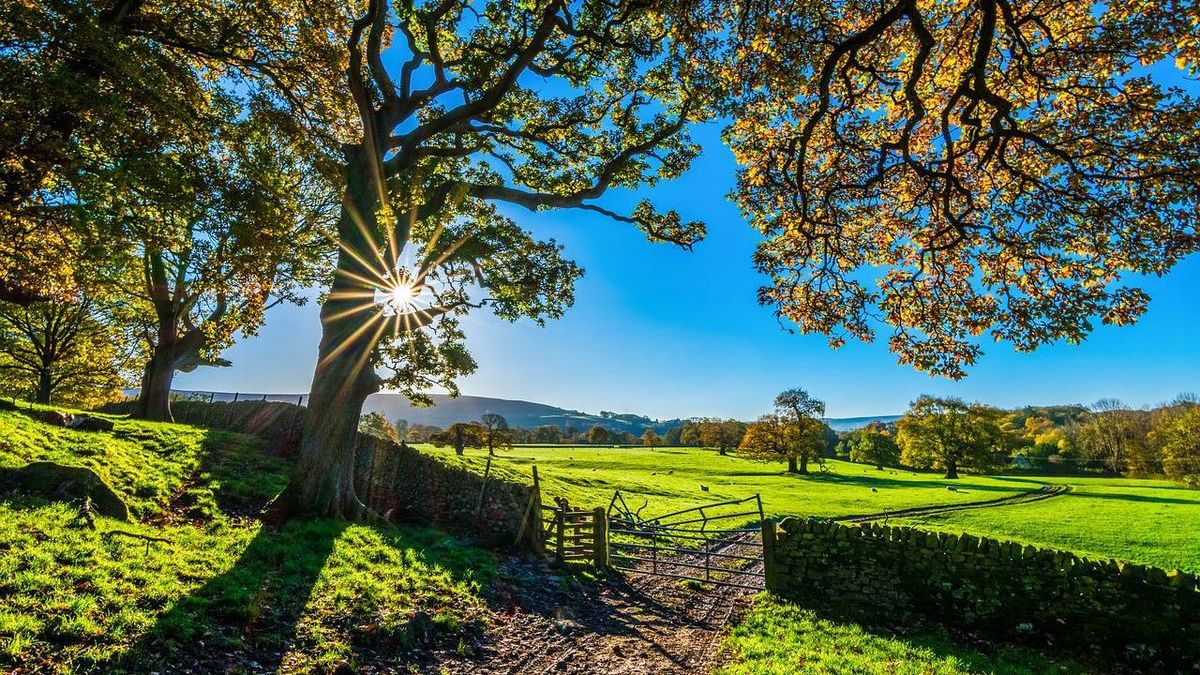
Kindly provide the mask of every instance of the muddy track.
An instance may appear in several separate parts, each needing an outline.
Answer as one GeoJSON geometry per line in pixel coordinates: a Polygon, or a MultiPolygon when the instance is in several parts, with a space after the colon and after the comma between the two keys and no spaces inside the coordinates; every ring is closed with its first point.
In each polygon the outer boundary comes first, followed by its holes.
{"type": "MultiPolygon", "coordinates": [[[[521,601],[507,612],[498,612],[484,642],[479,644],[474,658],[443,664],[452,673],[542,674],[547,673],[607,673],[637,675],[699,674],[710,672],[722,659],[717,649],[729,623],[747,606],[754,590],[728,586],[688,584],[677,579],[634,573],[615,576],[596,584],[583,584],[558,576],[542,562],[513,558],[505,574],[524,577],[521,601]]],[[[724,570],[725,580],[750,585],[758,578],[744,573],[762,570],[761,559],[724,570]]],[[[745,534],[747,545],[734,542],[713,551],[752,555],[762,549],[749,545],[758,534],[745,534]]],[[[687,553],[659,560],[659,570],[671,570],[671,563],[703,559],[703,553],[687,553]]]]}
{"type": "Polygon", "coordinates": [[[857,523],[915,516],[933,515],[963,510],[1008,506],[1045,500],[1066,494],[1071,489],[1066,485],[1047,484],[1038,489],[1006,497],[989,500],[951,504],[924,506],[872,514],[842,516],[830,519],[838,522],[857,523]]]}

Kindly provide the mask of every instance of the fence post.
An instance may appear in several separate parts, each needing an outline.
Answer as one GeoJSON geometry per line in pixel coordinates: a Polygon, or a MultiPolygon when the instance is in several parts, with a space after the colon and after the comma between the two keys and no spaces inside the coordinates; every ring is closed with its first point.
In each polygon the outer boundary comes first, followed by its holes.
{"type": "Polygon", "coordinates": [[[295,411],[294,411],[289,425],[290,433],[294,434],[296,430],[296,424],[298,420],[304,397],[302,394],[298,398],[295,411]]]}
{"type": "Polygon", "coordinates": [[[484,505],[487,485],[490,473],[490,469],[492,462],[492,457],[488,456],[484,474],[482,479],[482,483],[478,502],[476,519],[478,523],[482,518],[482,513],[484,505]]]}
{"type": "Polygon", "coordinates": [[[225,428],[230,428],[233,412],[233,406],[238,400],[239,396],[239,392],[235,392],[233,399],[227,410],[227,414],[225,424],[225,428]]]}
{"type": "Polygon", "coordinates": [[[778,590],[775,554],[776,534],[776,523],[771,520],[764,519],[761,526],[764,569],[764,585],[767,591],[774,593],[778,590]]]}
{"type": "Polygon", "coordinates": [[[561,508],[555,511],[556,517],[556,531],[557,535],[555,559],[559,563],[564,562],[564,551],[565,519],[565,514],[561,508]]]}
{"type": "Polygon", "coordinates": [[[608,552],[608,531],[606,510],[602,507],[596,507],[594,510],[594,523],[593,525],[595,565],[598,569],[606,569],[609,563],[608,552]]]}

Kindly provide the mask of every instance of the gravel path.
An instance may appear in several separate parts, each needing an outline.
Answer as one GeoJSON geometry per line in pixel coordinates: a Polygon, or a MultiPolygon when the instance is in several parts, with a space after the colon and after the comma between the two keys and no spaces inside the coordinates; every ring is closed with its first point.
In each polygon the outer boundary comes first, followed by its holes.
{"type": "MultiPolygon", "coordinates": [[[[709,585],[702,587],[675,579],[635,573],[610,578],[597,583],[584,583],[567,576],[561,576],[540,560],[513,557],[502,564],[501,579],[493,588],[493,624],[471,657],[439,664],[450,673],[540,674],[549,673],[607,673],[629,675],[699,675],[710,672],[722,662],[718,647],[728,626],[748,604],[755,591],[736,587],[709,585]]],[[[728,580],[748,584],[757,578],[738,571],[762,571],[760,560],[729,572],[728,580]]],[[[722,550],[755,556],[761,548],[733,544],[722,550]]],[[[660,558],[660,569],[669,569],[670,562],[660,558]]],[[[678,559],[684,561],[698,554],[685,554],[678,559]]]]}

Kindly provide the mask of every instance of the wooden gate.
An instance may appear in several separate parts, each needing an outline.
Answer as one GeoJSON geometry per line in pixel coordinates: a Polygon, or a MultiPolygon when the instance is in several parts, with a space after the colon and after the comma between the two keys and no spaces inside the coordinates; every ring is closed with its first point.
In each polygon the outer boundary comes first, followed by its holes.
{"type": "Polygon", "coordinates": [[[610,562],[614,569],[697,582],[759,590],[765,586],[763,510],[760,496],[714,503],[682,510],[643,520],[640,514],[646,505],[631,511],[619,489],[614,495],[608,510],[610,562]]]}
{"type": "Polygon", "coordinates": [[[608,565],[608,526],[606,511],[601,506],[591,510],[573,509],[565,499],[559,498],[554,506],[541,505],[543,534],[546,555],[556,562],[588,561],[602,568],[608,565]]]}

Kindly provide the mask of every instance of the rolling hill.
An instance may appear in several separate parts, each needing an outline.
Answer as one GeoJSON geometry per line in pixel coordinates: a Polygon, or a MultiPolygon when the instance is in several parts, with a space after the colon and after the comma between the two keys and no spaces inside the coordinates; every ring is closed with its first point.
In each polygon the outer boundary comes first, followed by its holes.
{"type": "MultiPolygon", "coordinates": [[[[378,412],[390,420],[403,419],[412,424],[424,424],[443,428],[455,422],[479,419],[485,413],[501,414],[512,427],[529,428],[545,425],[584,430],[596,425],[615,431],[625,431],[639,435],[649,427],[660,434],[686,423],[687,419],[658,420],[635,414],[601,411],[598,415],[535,402],[466,395],[454,398],[444,395],[433,395],[434,407],[413,407],[402,394],[379,393],[368,397],[363,413],[378,412]]],[[[898,414],[860,417],[828,418],[824,420],[836,431],[848,431],[860,428],[873,421],[893,422],[899,418],[898,414]]],[[[238,393],[239,400],[273,400],[294,403],[300,399],[300,394],[254,394],[238,393]]],[[[176,391],[176,395],[209,398],[218,401],[231,401],[236,395],[226,392],[176,391]]],[[[130,390],[127,394],[136,396],[136,390],[130,390]]]]}

